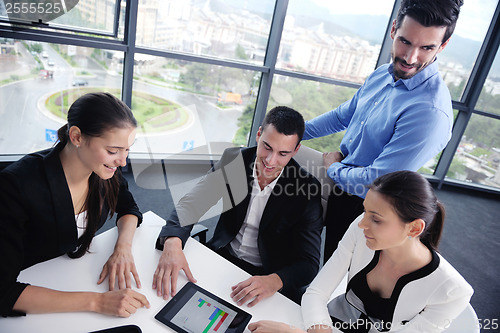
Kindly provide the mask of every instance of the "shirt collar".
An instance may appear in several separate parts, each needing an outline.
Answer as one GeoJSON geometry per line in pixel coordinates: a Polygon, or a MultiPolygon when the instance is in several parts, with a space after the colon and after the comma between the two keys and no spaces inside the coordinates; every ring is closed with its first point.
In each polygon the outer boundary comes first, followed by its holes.
{"type": "MultiPolygon", "coordinates": [[[[412,90],[420,85],[430,77],[438,73],[438,68],[437,57],[435,60],[421,71],[414,76],[409,79],[400,79],[392,84],[395,85],[399,84],[404,84],[408,90],[412,90]]],[[[394,79],[393,68],[393,63],[391,63],[388,68],[388,71],[394,79]]]]}
{"type": "MultiPolygon", "coordinates": [[[[263,190],[265,190],[268,188],[271,190],[273,190],[275,186],[282,174],[284,170],[284,168],[283,168],[278,176],[272,182],[265,186],[263,190]]],[[[257,160],[255,160],[252,174],[252,177],[254,181],[254,187],[256,184],[259,189],[260,189],[260,186],[258,186],[258,180],[257,176],[256,171],[257,160]]]]}

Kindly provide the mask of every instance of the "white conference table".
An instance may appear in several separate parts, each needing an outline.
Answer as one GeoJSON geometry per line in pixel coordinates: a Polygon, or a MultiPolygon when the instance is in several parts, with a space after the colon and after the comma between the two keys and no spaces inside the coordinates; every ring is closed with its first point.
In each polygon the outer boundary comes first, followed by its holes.
{"type": "MultiPolygon", "coordinates": [[[[24,317],[0,318],[0,333],[46,332],[57,333],[88,332],[118,326],[134,324],[140,327],[143,332],[174,332],[169,328],[153,318],[167,302],[156,295],[156,290],[152,289],[152,278],[161,253],[155,249],[155,242],[161,228],[166,222],[151,211],[144,214],[143,224],[136,230],[133,245],[133,255],[142,285],[142,289],[132,288],[146,296],[151,305],[150,309],[142,308],[128,318],[122,318],[87,312],[47,314],[30,314],[24,317]]],[[[108,290],[107,281],[100,286],[96,283],[103,266],[111,254],[117,237],[117,228],[115,227],[95,237],[90,248],[91,252],[78,259],[73,259],[63,256],[33,266],[21,272],[18,280],[32,284],[64,291],[89,291],[104,292],[108,290]]],[[[231,286],[250,277],[250,275],[190,237],[183,250],[198,285],[231,303],[235,304],[229,296],[231,292],[231,286]]],[[[247,305],[241,307],[252,315],[252,322],[260,320],[274,320],[284,322],[297,327],[303,327],[300,306],[277,292],[250,309],[247,305]]],[[[178,280],[177,291],[188,281],[182,272],[178,280]]]]}

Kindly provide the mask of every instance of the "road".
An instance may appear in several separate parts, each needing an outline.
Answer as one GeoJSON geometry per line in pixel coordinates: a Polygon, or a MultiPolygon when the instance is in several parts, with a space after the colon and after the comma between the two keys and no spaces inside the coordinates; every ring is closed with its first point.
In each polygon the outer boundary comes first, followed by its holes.
{"type": "MultiPolygon", "coordinates": [[[[46,139],[46,130],[56,130],[66,122],[42,112],[45,97],[63,90],[71,88],[75,77],[73,69],[57,52],[50,47],[44,45],[48,58],[41,58],[46,67],[54,71],[54,79],[43,79],[39,78],[14,82],[0,87],[0,118],[2,123],[0,138],[0,154],[24,154],[48,147],[54,144],[46,139]],[[49,58],[53,62],[53,66],[48,65],[49,58]]],[[[193,116],[188,126],[162,133],[139,133],[137,140],[132,149],[133,152],[171,154],[180,152],[188,148],[205,145],[208,141],[231,142],[237,129],[237,120],[242,111],[241,107],[223,110],[216,107],[213,98],[179,91],[139,81],[134,81],[133,90],[145,92],[173,101],[188,110],[193,116]]],[[[107,73],[104,69],[88,58],[84,58],[83,66],[85,70],[92,74],[86,79],[91,87],[121,88],[121,76],[107,73]]],[[[26,61],[34,62],[28,53],[21,57],[26,61]]]]}

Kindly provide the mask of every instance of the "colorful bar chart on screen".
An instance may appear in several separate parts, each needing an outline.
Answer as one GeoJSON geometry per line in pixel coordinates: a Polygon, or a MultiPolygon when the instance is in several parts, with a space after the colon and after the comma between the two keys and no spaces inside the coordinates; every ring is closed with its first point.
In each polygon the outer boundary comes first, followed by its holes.
{"type": "Polygon", "coordinates": [[[236,316],[236,312],[226,308],[221,304],[214,300],[198,292],[196,292],[172,319],[171,322],[191,332],[200,333],[221,333],[225,332],[229,325],[236,316]]]}

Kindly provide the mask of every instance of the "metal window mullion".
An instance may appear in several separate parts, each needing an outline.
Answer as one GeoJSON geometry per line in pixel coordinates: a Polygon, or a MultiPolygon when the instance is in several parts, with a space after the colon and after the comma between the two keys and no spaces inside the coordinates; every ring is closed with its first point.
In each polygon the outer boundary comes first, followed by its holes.
{"type": "Polygon", "coordinates": [[[392,22],[396,19],[399,8],[402,0],[395,0],[393,8],[386,30],[385,34],[380,51],[379,56],[376,63],[376,69],[382,65],[391,61],[391,51],[393,42],[390,34],[392,27],[392,22]]]}
{"type": "Polygon", "coordinates": [[[120,41],[99,38],[87,36],[75,35],[33,30],[27,29],[23,31],[17,29],[13,29],[9,27],[0,26],[0,37],[13,39],[34,41],[39,42],[61,44],[103,49],[116,50],[124,50],[125,48],[122,42],[120,41]]]}
{"type": "Polygon", "coordinates": [[[276,3],[272,20],[269,37],[266,49],[266,54],[264,62],[265,67],[269,68],[269,71],[263,72],[259,88],[254,115],[250,131],[249,140],[247,144],[249,146],[255,145],[258,129],[265,116],[268,103],[279,50],[288,4],[288,0],[276,0],[276,3]]]}
{"type": "Polygon", "coordinates": [[[115,13],[114,18],[115,18],[113,26],[113,35],[116,39],[118,36],[121,10],[121,0],[116,0],[115,3],[115,13]]]}
{"type": "Polygon", "coordinates": [[[323,76],[319,76],[301,72],[295,72],[287,70],[279,69],[275,69],[274,74],[279,75],[285,76],[298,79],[328,84],[342,87],[346,87],[355,89],[359,89],[361,86],[361,84],[332,78],[323,76]]]}
{"type": "Polygon", "coordinates": [[[478,100],[487,77],[494,60],[500,44],[500,1],[496,9],[484,41],[473,69],[462,96],[462,99],[465,110],[459,111],[453,127],[452,138],[444,150],[436,168],[434,175],[439,179],[438,188],[441,188],[445,177],[452,162],[453,158],[472,115],[475,106],[478,100]]]}
{"type": "Polygon", "coordinates": [[[130,108],[131,106],[133,85],[134,65],[135,47],[137,26],[138,4],[138,0],[127,0],[125,22],[126,22],[124,34],[124,42],[127,47],[124,56],[122,86],[122,99],[130,108]]]}
{"type": "Polygon", "coordinates": [[[463,93],[462,100],[471,110],[473,110],[478,100],[492,64],[500,44],[500,2],[499,2],[495,11],[487,33],[478,56],[478,58],[472,70],[470,78],[468,81],[463,93]]]}
{"type": "Polygon", "coordinates": [[[224,59],[206,56],[202,56],[186,53],[176,51],[156,49],[153,49],[137,46],[135,48],[135,53],[147,54],[152,56],[161,57],[178,60],[201,63],[211,65],[234,68],[245,70],[268,72],[268,68],[262,65],[257,65],[250,63],[224,59]]]}

